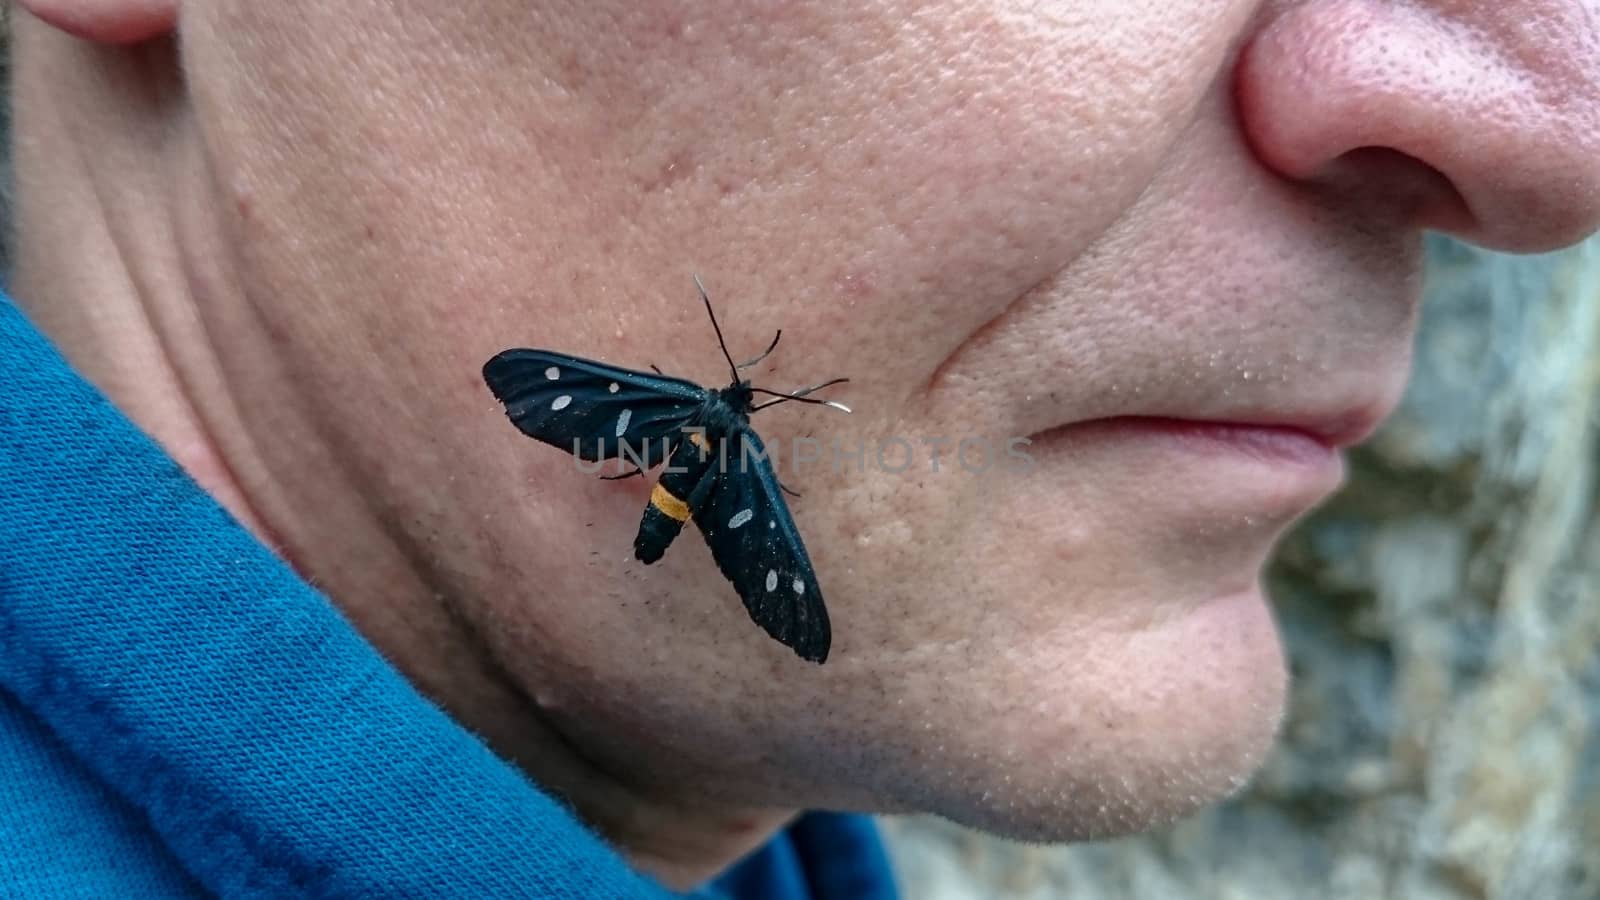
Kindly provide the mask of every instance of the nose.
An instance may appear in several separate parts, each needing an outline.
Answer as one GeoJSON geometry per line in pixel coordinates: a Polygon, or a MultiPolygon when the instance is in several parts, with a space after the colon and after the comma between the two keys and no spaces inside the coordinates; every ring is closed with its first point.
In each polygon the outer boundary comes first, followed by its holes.
{"type": "Polygon", "coordinates": [[[1453,0],[1327,0],[1269,10],[1241,50],[1233,84],[1241,128],[1258,159],[1280,175],[1333,197],[1354,215],[1399,219],[1404,226],[1437,229],[1494,249],[1528,252],[1556,249],[1600,229],[1600,37],[1593,0],[1464,3],[1453,0]]]}

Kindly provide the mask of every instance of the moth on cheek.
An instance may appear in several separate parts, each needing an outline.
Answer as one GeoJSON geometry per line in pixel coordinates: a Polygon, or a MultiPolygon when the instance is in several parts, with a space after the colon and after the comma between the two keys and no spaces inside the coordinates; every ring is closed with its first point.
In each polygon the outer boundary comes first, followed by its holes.
{"type": "Polygon", "coordinates": [[[642,477],[645,470],[665,462],[664,472],[652,491],[634,542],[635,557],[648,565],[659,560],[691,517],[710,547],[717,566],[737,590],[752,620],[806,661],[825,663],[831,646],[831,627],[816,575],[782,495],[784,491],[762,443],[748,423],[752,411],[789,400],[851,411],[839,403],[810,396],[814,391],[847,381],[842,378],[788,393],[753,387],[739,372],[762,361],[777,346],[778,336],[760,356],[737,365],[728,352],[709,300],[697,277],[695,281],[733,378],[729,386],[717,391],[659,373],[646,373],[543,350],[505,350],[484,364],[483,377],[514,423],[524,434],[590,461],[625,460],[636,466],[630,473],[605,478],[642,477]],[[771,394],[778,399],[756,404],[756,393],[771,394]],[[747,527],[756,518],[769,524],[767,528],[747,527]]]}

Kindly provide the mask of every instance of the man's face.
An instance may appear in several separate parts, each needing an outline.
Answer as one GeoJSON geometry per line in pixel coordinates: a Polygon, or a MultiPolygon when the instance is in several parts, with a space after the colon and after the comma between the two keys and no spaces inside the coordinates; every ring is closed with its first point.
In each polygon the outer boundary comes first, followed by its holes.
{"type": "MultiPolygon", "coordinates": [[[[1340,480],[1336,448],[1364,436],[1399,396],[1413,327],[1418,228],[1431,224],[1510,244],[1529,233],[1483,213],[1504,197],[1479,184],[1493,159],[1529,159],[1532,124],[1468,142],[1447,106],[1539,87],[1526,73],[1577,63],[1530,37],[1498,69],[1473,65],[1489,44],[1415,8],[1347,1],[1280,10],[1251,2],[682,2],[262,3],[235,1],[185,7],[182,40],[200,143],[195,157],[213,204],[211,278],[243,288],[252,314],[213,327],[271,336],[260,355],[224,360],[234,379],[269,368],[300,388],[311,419],[442,599],[479,633],[500,665],[586,755],[647,791],[754,805],[926,810],[1013,835],[1060,839],[1130,830],[1185,812],[1239,785],[1266,751],[1283,706],[1285,669],[1258,576],[1275,539],[1340,480]],[[778,463],[834,624],[833,655],[823,667],[801,661],[754,626],[697,535],[686,534],[652,567],[632,560],[631,541],[650,483],[582,475],[567,455],[519,436],[484,389],[478,367],[506,346],[540,347],[721,386],[728,376],[689,276],[703,276],[735,358],[754,356],[781,327],[784,342],[750,377],[780,391],[843,375],[853,415],[791,403],[754,416],[778,463]],[[788,455],[798,436],[815,437],[819,461],[799,466],[788,455]]],[[[1527,179],[1503,169],[1547,242],[1576,226],[1527,179]]],[[[270,415],[252,419],[268,466],[288,467],[294,452],[270,415]]],[[[1504,101],[1505,115],[1530,119],[1547,107],[1504,101]]]]}

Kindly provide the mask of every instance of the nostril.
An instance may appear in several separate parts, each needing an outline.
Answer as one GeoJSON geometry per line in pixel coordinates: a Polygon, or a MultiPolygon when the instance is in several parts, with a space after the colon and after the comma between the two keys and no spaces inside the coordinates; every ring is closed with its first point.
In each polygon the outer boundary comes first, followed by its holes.
{"type": "Polygon", "coordinates": [[[1362,146],[1347,151],[1330,160],[1304,180],[1304,184],[1345,208],[1356,209],[1391,226],[1406,226],[1458,233],[1469,232],[1476,228],[1477,220],[1468,199],[1442,171],[1418,158],[1392,148],[1380,146],[1362,146]]]}
{"type": "Polygon", "coordinates": [[[1353,199],[1343,207],[1350,220],[1432,228],[1496,249],[1518,252],[1549,250],[1580,239],[1600,225],[1600,58],[1593,55],[1593,16],[1573,11],[1585,4],[1395,3],[1382,0],[1324,0],[1284,4],[1241,47],[1233,78],[1240,129],[1259,162],[1270,171],[1321,195],[1353,199]]]}

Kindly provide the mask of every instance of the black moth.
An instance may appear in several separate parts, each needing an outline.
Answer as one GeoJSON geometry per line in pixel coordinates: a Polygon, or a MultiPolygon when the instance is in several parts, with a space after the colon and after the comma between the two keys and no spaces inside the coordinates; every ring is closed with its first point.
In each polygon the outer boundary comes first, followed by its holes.
{"type": "Polygon", "coordinates": [[[533,349],[508,349],[486,362],[482,376],[513,422],[524,434],[590,461],[624,459],[636,465],[629,478],[663,462],[670,463],[653,490],[634,543],[635,557],[647,564],[658,560],[691,516],[710,547],[716,564],[736,589],[753,621],[806,660],[825,662],[831,643],[830,625],[816,577],[763,446],[749,423],[749,413],[790,399],[850,411],[841,404],[806,396],[817,390],[847,381],[843,377],[788,394],[754,387],[738,373],[771,354],[781,336],[781,329],[763,354],[744,364],[733,363],[703,286],[696,275],[695,281],[734,379],[728,387],[716,390],[662,374],[629,370],[563,354],[533,349]],[[754,405],[756,392],[778,398],[754,405]]]}

